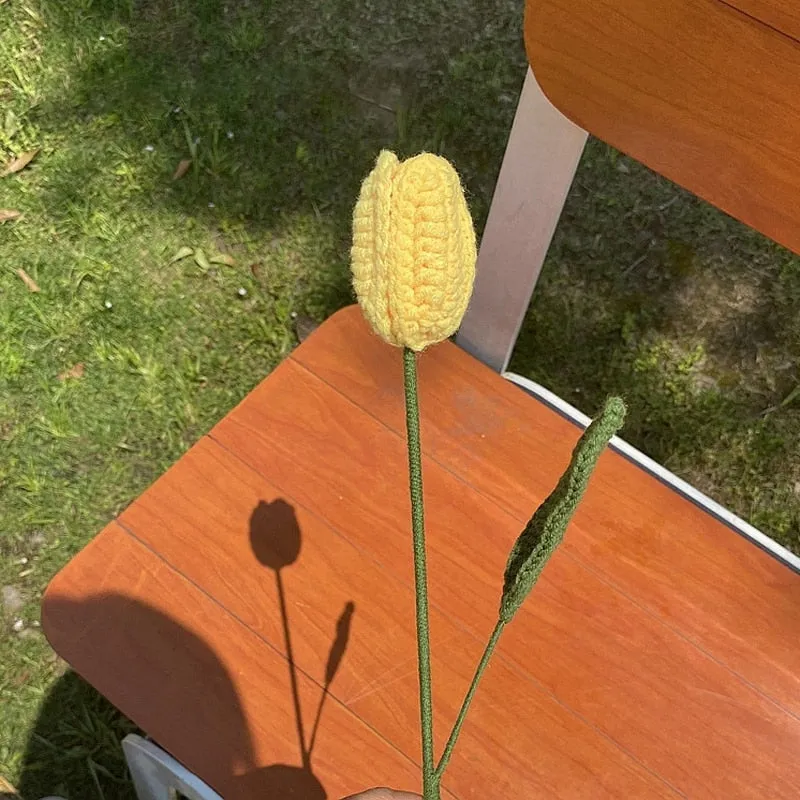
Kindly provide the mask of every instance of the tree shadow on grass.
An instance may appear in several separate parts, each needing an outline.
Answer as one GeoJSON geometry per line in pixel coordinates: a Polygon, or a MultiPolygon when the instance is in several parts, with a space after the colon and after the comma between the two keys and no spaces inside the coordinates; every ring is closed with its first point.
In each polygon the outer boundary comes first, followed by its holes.
{"type": "MultiPolygon", "coordinates": [[[[120,143],[134,159],[135,179],[146,202],[175,208],[211,224],[241,222],[252,231],[271,229],[295,211],[308,212],[330,221],[344,241],[349,237],[349,217],[360,182],[381,147],[391,146],[408,155],[423,149],[439,151],[455,160],[467,180],[479,218],[485,213],[513,114],[524,65],[521,38],[521,10],[516,2],[503,2],[480,12],[460,0],[402,5],[381,1],[362,4],[338,0],[297,3],[290,0],[199,0],[195,2],[95,0],[78,8],[63,4],[48,6],[48,22],[59,48],[74,48],[74,68],[63,91],[45,101],[36,112],[48,128],[82,124],[89,138],[120,143]],[[181,158],[193,161],[185,178],[169,180],[181,158]]],[[[109,174],[109,160],[86,151],[52,179],[52,201],[81,202],[95,183],[127,177],[109,174]]]]}
{"type": "Polygon", "coordinates": [[[122,800],[133,800],[135,795],[131,786],[120,743],[126,735],[136,731],[136,727],[75,673],[70,671],[56,681],[49,691],[39,710],[36,725],[28,738],[18,790],[23,800],[35,800],[48,795],[63,796],[69,800],[73,798],[113,797],[122,800]]]}
{"type": "MultiPolygon", "coordinates": [[[[212,234],[220,250],[240,248],[256,263],[310,219],[313,240],[327,239],[318,274],[296,276],[307,311],[319,319],[352,300],[347,269],[351,211],[360,183],[381,147],[392,146],[404,156],[426,148],[449,156],[463,174],[479,230],[487,211],[523,74],[520,3],[507,1],[485,7],[462,0],[414,3],[267,0],[95,1],[46,7],[56,46],[74,50],[74,69],[36,111],[45,130],[82,126],[88,147],[65,156],[64,170],[53,170],[45,190],[50,206],[82,205],[109,180],[132,185],[129,202],[144,209],[167,209],[212,234]],[[183,179],[170,180],[176,165],[188,157],[194,162],[183,179]]],[[[786,541],[800,544],[800,501],[793,497],[800,466],[778,469],[797,450],[800,416],[782,403],[797,385],[800,329],[794,312],[800,293],[797,264],[786,252],[605,146],[592,142],[581,165],[517,350],[514,368],[541,380],[590,412],[608,391],[621,391],[633,401],[627,436],[643,449],[786,541]]],[[[294,241],[279,269],[289,271],[308,245],[294,241]]]]}
{"type": "MultiPolygon", "coordinates": [[[[392,147],[403,157],[425,150],[440,152],[458,164],[479,229],[487,211],[524,73],[520,1],[505,0],[485,6],[462,0],[352,3],[345,0],[193,0],[91,0],[78,4],[43,1],[42,63],[59,64],[30,114],[36,130],[47,136],[45,147],[25,176],[38,192],[32,202],[52,226],[66,263],[41,266],[62,276],[74,270],[68,290],[90,300],[99,318],[86,321],[99,329],[113,321],[101,312],[109,295],[136,295],[138,281],[167,288],[176,276],[177,293],[210,294],[224,283],[226,301],[241,287],[266,323],[265,331],[241,332],[282,355],[292,343],[290,312],[307,315],[319,321],[353,300],[349,274],[350,218],[360,184],[381,148],[392,147]],[[186,247],[235,259],[235,271],[203,259],[172,263],[171,258],[186,247]],[[172,180],[177,166],[192,161],[184,177],[172,180]]],[[[35,275],[40,262],[27,265],[35,275]]]]}

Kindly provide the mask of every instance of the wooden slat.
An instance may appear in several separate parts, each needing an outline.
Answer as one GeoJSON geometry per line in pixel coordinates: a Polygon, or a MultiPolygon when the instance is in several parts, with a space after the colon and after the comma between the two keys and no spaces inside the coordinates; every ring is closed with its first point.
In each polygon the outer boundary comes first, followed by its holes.
{"type": "MultiPolygon", "coordinates": [[[[800,747],[800,721],[762,696],[729,671],[568,555],[569,547],[555,558],[532,600],[510,630],[501,650],[516,665],[674,786],[695,796],[748,796],[743,787],[756,786],[773,798],[794,795],[790,754],[800,747]],[[742,760],[723,771],[716,768],[734,747],[742,760]],[[709,726],[724,732],[709,736],[709,726]]],[[[292,361],[285,363],[234,412],[212,431],[212,436],[309,509],[323,517],[342,534],[410,582],[407,500],[396,484],[406,465],[403,440],[372,419],[353,420],[353,405],[292,361]],[[293,397],[291,408],[280,398],[293,397]]],[[[481,636],[493,622],[505,556],[519,528],[518,519],[474,492],[452,474],[428,459],[425,466],[429,530],[432,602],[481,636]]],[[[464,403],[452,395],[446,405],[425,403],[451,437],[464,430],[446,409],[464,413],[464,403]]],[[[513,433],[516,450],[530,451],[539,464],[554,460],[540,441],[527,442],[517,421],[513,433]]],[[[357,362],[368,349],[363,333],[347,337],[347,351],[357,362]]],[[[577,434],[570,428],[550,446],[565,460],[577,434]]],[[[314,340],[336,352],[327,335],[338,323],[327,323],[304,348],[304,361],[314,340]]],[[[424,446],[437,455],[429,415],[424,420],[424,446]]],[[[371,364],[379,386],[398,386],[378,364],[371,364]]],[[[384,388],[381,399],[366,406],[378,416],[392,404],[384,388]]],[[[429,361],[423,372],[422,385],[437,383],[429,361]]],[[[480,425],[470,428],[468,439],[484,442],[480,425]]],[[[619,459],[609,453],[602,459],[602,473],[619,459]]],[[[514,459],[509,453],[498,452],[497,464],[514,459]]],[[[495,411],[503,412],[502,392],[495,411]]],[[[618,547],[609,560],[620,558],[618,547]]],[[[382,361],[392,352],[383,348],[382,361]]]]}
{"type": "MultiPolygon", "coordinates": [[[[206,438],[120,516],[121,523],[234,614],[242,622],[282,653],[285,648],[274,566],[291,561],[281,571],[295,663],[322,685],[338,614],[347,603],[354,604],[349,642],[331,691],[377,731],[413,758],[419,751],[416,696],[416,654],[413,589],[300,505],[289,506],[280,492],[220,445],[206,438]]],[[[459,797],[521,795],[559,798],[628,796],[643,797],[675,797],[667,786],[538,686],[500,661],[486,678],[475,718],[466,730],[446,783],[459,797]]],[[[445,740],[480,654],[482,643],[444,613],[435,609],[431,616],[434,657],[438,742],[445,740]]],[[[363,413],[353,408],[350,417],[338,420],[342,426],[358,430],[363,413]]],[[[406,536],[402,536],[402,572],[411,562],[406,536]]],[[[490,606],[497,606],[493,591],[490,606]]]]}
{"type": "MultiPolygon", "coordinates": [[[[227,800],[299,797],[315,800],[340,797],[363,788],[370,781],[412,787],[418,783],[418,768],[334,699],[327,702],[309,770],[303,770],[287,663],[280,654],[117,525],[113,523],[58,575],[48,589],[43,605],[43,626],[52,645],[77,671],[190,769],[212,785],[227,800]]],[[[310,729],[322,690],[304,674],[297,677],[306,730],[310,729]]]]}
{"type": "MultiPolygon", "coordinates": [[[[793,713],[800,717],[800,651],[795,642],[800,625],[800,577],[679,495],[616,454],[607,454],[571,529],[563,548],[670,626],[721,661],[793,713]]],[[[446,343],[425,353],[419,365],[424,451],[522,523],[551,489],[565,465],[576,432],[573,425],[456,348],[446,343]]],[[[404,431],[400,355],[369,332],[356,306],[338,313],[292,357],[396,432],[404,431]]]]}
{"type": "Polygon", "coordinates": [[[796,40],[800,40],[800,5],[794,0],[720,0],[759,21],[796,40]]]}
{"type": "MultiPolygon", "coordinates": [[[[526,5],[525,38],[529,60],[540,85],[556,107],[582,127],[795,251],[800,250],[800,73],[800,44],[720,0],[531,0],[526,5]]],[[[778,25],[786,25],[796,33],[796,11],[793,4],[760,0],[741,0],[740,5],[778,25]]]]}

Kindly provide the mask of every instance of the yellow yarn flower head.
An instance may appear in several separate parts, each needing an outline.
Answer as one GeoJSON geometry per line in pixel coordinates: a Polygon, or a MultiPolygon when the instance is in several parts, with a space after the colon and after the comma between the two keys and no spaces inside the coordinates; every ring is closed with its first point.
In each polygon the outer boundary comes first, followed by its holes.
{"type": "Polygon", "coordinates": [[[447,159],[428,153],[420,154],[401,163],[391,151],[382,151],[373,170],[363,183],[353,217],[353,240],[351,258],[354,287],[365,317],[379,335],[391,344],[419,351],[452,335],[460,324],[470,299],[475,273],[476,251],[475,233],[458,175],[447,159]]]}

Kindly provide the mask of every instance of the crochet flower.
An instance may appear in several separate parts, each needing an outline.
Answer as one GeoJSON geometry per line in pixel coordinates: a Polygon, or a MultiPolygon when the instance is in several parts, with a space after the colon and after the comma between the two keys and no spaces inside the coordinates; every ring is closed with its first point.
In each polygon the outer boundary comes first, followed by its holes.
{"type": "Polygon", "coordinates": [[[373,170],[364,181],[353,215],[353,239],[351,258],[354,288],[365,317],[377,333],[390,344],[418,351],[447,338],[457,330],[469,303],[475,274],[476,246],[474,229],[458,175],[446,159],[429,153],[420,154],[401,163],[391,151],[382,151],[373,170]]]}

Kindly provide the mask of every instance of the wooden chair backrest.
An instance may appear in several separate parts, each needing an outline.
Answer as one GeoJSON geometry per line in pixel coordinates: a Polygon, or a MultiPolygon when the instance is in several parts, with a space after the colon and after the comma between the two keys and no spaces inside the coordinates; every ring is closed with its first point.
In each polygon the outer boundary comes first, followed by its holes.
{"type": "Polygon", "coordinates": [[[800,253],[800,2],[791,0],[528,0],[525,23],[526,51],[535,76],[551,102],[576,124],[784,245],[800,253]]]}

